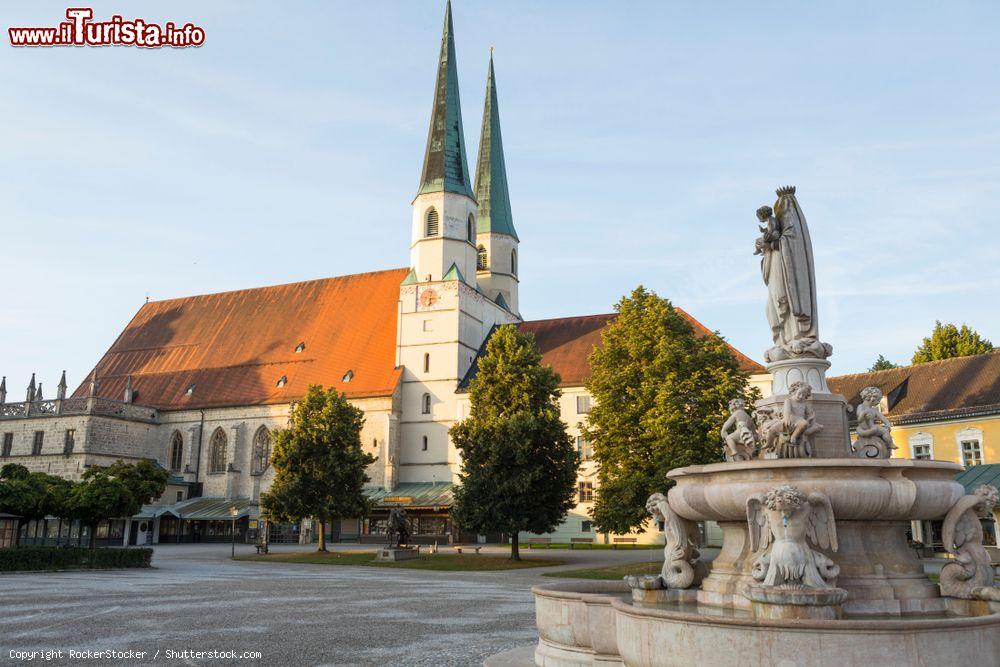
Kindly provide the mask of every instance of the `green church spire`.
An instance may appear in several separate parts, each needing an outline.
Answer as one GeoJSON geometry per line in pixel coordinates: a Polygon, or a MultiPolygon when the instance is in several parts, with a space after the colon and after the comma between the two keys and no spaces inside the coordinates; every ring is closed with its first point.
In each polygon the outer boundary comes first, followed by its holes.
{"type": "Polygon", "coordinates": [[[491,232],[508,235],[517,239],[512,217],[502,141],[492,53],[491,49],[486,90],[486,95],[476,174],[476,197],[478,202],[477,233],[491,232]]]}
{"type": "Polygon", "coordinates": [[[418,194],[446,191],[474,197],[466,158],[459,92],[450,0],[446,8],[434,99],[420,186],[418,194]]]}

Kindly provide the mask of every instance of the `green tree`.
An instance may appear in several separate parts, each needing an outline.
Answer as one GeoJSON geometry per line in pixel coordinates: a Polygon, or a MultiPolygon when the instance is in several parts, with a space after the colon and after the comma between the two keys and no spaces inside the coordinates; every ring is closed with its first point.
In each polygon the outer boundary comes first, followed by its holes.
{"type": "Polygon", "coordinates": [[[913,355],[912,363],[916,364],[945,359],[982,354],[995,350],[993,344],[967,325],[963,323],[960,328],[950,323],[944,324],[937,320],[930,336],[924,338],[922,343],[913,355]]]}
{"type": "Polygon", "coordinates": [[[15,535],[15,545],[19,544],[21,529],[25,523],[34,520],[41,520],[48,516],[63,517],[67,515],[67,499],[71,483],[61,478],[41,472],[31,472],[23,465],[9,463],[0,468],[0,512],[12,514],[18,517],[15,535]]]}
{"type": "Polygon", "coordinates": [[[880,354],[873,365],[869,368],[869,372],[871,372],[899,368],[900,366],[886,359],[883,355],[880,354]]]}
{"type": "Polygon", "coordinates": [[[593,444],[595,459],[598,463],[598,486],[593,513],[594,524],[601,532],[626,533],[643,525],[648,517],[644,507],[647,499],[653,492],[666,492],[670,485],[665,473],[677,467],[716,462],[724,458],[718,430],[727,416],[728,400],[742,396],[750,406],[760,393],[748,386],[748,379],[726,342],[718,335],[698,336],[690,323],[671,303],[640,286],[615,306],[618,316],[602,333],[602,345],[595,348],[590,357],[592,372],[586,386],[595,401],[583,430],[593,444]]]}
{"type": "Polygon", "coordinates": [[[557,407],[559,376],[549,367],[541,365],[541,355],[532,336],[507,325],[499,328],[490,338],[470,388],[471,409],[469,417],[451,428],[450,435],[462,458],[460,485],[455,492],[453,515],[461,528],[482,533],[501,532],[511,534],[511,559],[519,560],[519,531],[542,533],[555,529],[573,506],[578,459],[557,407]]]}
{"type": "Polygon", "coordinates": [[[261,495],[261,504],[266,518],[273,521],[298,521],[309,516],[319,523],[318,551],[326,551],[325,533],[326,525],[333,520],[363,516],[370,510],[370,502],[364,493],[364,484],[369,480],[365,469],[377,459],[362,450],[360,432],[365,419],[363,411],[351,405],[344,396],[334,389],[324,390],[318,386],[310,386],[305,397],[293,406],[289,428],[274,432],[274,448],[271,463],[275,470],[274,480],[268,492],[261,495]]]}
{"type": "Polygon", "coordinates": [[[96,550],[97,525],[102,521],[117,518],[133,517],[146,504],[163,494],[170,474],[146,460],[131,465],[120,460],[107,467],[91,467],[84,472],[80,481],[69,489],[67,504],[67,514],[89,527],[91,550],[96,550]]]}

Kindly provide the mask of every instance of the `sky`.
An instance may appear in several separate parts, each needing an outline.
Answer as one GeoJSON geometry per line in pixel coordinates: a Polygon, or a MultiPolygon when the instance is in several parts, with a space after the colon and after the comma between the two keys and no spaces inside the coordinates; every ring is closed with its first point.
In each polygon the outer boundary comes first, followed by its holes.
{"type": "MultiPolygon", "coordinates": [[[[879,353],[904,364],[937,320],[966,323],[1000,344],[1000,243],[1000,56],[998,3],[534,2],[455,0],[453,11],[467,156],[476,159],[489,50],[493,46],[512,212],[520,240],[520,303],[525,320],[607,312],[640,283],[669,299],[758,361],[770,344],[758,258],[753,256],[757,206],[773,203],[775,187],[794,183],[811,231],[816,263],[821,338],[834,346],[832,375],[865,371],[879,353]]],[[[427,137],[444,2],[119,2],[91,4],[98,20],[115,14],[203,26],[205,46],[181,50],[120,47],[21,49],[0,45],[0,273],[0,370],[15,398],[35,371],[51,396],[63,368],[72,387],[81,381],[148,297],[154,300],[407,266],[411,213],[427,137]]],[[[57,25],[68,5],[37,1],[3,4],[4,27],[57,25]]]]}

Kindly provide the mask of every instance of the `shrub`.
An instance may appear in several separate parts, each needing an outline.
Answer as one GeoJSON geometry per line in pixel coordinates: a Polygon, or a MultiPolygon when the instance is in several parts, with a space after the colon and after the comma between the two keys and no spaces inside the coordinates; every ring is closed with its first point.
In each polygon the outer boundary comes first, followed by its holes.
{"type": "Polygon", "coordinates": [[[20,546],[0,549],[0,572],[7,571],[83,569],[132,568],[150,566],[153,550],[148,548],[132,548],[128,549],[108,548],[92,551],[86,548],[76,547],[32,546],[20,546]]]}

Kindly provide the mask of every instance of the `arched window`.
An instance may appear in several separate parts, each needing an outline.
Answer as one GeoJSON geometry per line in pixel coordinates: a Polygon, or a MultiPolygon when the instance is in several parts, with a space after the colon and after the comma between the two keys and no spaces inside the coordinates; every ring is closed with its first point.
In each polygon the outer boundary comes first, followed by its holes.
{"type": "Polygon", "coordinates": [[[255,434],[253,442],[252,457],[252,472],[259,475],[265,471],[269,465],[271,437],[267,428],[262,425],[255,434]]]}
{"type": "Polygon", "coordinates": [[[210,460],[209,473],[215,473],[225,472],[227,464],[227,438],[225,433],[222,428],[217,428],[212,436],[210,444],[210,460]]]}
{"type": "Polygon", "coordinates": [[[480,245],[477,250],[477,270],[486,270],[488,266],[487,252],[484,246],[480,245]]]}
{"type": "Polygon", "coordinates": [[[170,455],[169,460],[170,470],[174,471],[178,471],[182,468],[183,445],[183,438],[180,432],[174,431],[171,437],[170,446],[170,455]]]}
{"type": "Polygon", "coordinates": [[[439,233],[439,215],[435,208],[431,208],[426,215],[425,235],[428,237],[437,236],[439,233]]]}
{"type": "Polygon", "coordinates": [[[424,393],[422,397],[422,414],[431,414],[431,395],[428,393],[424,393]]]}
{"type": "Polygon", "coordinates": [[[475,220],[474,216],[470,213],[468,220],[467,234],[467,238],[470,243],[473,243],[475,239],[475,220]]]}
{"type": "Polygon", "coordinates": [[[516,250],[511,250],[511,271],[512,275],[517,276],[517,254],[516,250]]]}
{"type": "Polygon", "coordinates": [[[430,354],[425,352],[424,359],[423,368],[423,372],[427,373],[430,369],[430,354]]]}

